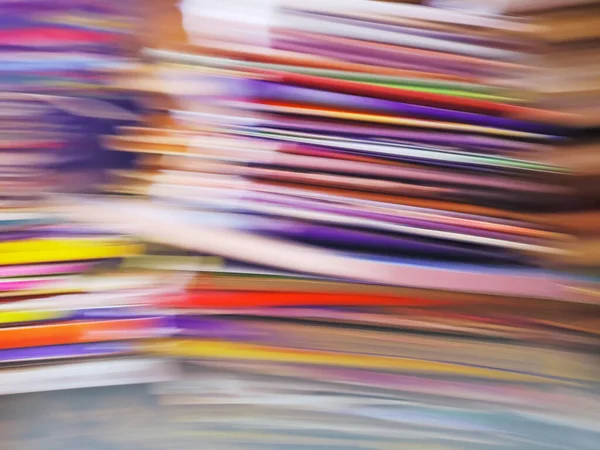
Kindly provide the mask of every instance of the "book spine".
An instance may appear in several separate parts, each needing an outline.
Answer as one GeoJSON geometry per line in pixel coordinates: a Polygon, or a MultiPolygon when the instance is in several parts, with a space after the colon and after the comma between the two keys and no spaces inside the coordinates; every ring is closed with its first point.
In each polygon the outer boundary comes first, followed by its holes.
{"type": "Polygon", "coordinates": [[[0,395],[83,388],[160,382],[172,380],[176,375],[175,367],[170,362],[163,360],[135,358],[125,359],[78,362],[45,367],[5,370],[0,373],[0,395]]]}
{"type": "Polygon", "coordinates": [[[164,323],[161,318],[144,318],[142,319],[130,319],[107,321],[76,322],[0,329],[0,349],[4,349],[67,344],[105,341],[137,339],[153,337],[162,334],[161,330],[164,323]]]}

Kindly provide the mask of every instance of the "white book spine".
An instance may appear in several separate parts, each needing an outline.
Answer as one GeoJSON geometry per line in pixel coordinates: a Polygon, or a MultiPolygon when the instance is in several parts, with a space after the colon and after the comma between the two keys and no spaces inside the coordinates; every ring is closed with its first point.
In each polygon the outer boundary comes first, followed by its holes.
{"type": "Polygon", "coordinates": [[[139,358],[75,362],[57,365],[1,370],[0,375],[0,395],[83,388],[161,382],[175,379],[177,375],[176,367],[172,362],[164,360],[139,358]]]}

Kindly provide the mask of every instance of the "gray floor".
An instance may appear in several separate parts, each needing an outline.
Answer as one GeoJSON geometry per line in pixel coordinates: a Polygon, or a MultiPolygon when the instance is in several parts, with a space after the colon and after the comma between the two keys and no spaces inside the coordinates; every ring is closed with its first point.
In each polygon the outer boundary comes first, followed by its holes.
{"type": "Polygon", "coordinates": [[[187,448],[200,448],[191,442],[187,445],[171,441],[168,423],[160,413],[153,397],[148,395],[146,386],[120,386],[114,387],[13,395],[0,397],[0,450],[145,450],[187,448]]]}

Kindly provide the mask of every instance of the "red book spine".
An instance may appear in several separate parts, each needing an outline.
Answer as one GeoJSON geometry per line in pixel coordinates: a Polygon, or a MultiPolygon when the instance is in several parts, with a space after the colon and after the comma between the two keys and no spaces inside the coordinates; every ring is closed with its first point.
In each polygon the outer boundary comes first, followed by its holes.
{"type": "Polygon", "coordinates": [[[509,113],[512,108],[518,108],[510,105],[484,100],[459,97],[441,94],[422,92],[399,88],[373,85],[365,83],[287,72],[264,69],[243,69],[257,73],[278,82],[312,88],[385,99],[452,109],[481,112],[498,115],[509,113]]]}
{"type": "Polygon", "coordinates": [[[242,308],[296,306],[416,306],[431,305],[437,301],[419,298],[381,295],[321,293],[234,291],[208,291],[190,292],[161,299],[162,306],[174,308],[242,308]]]}

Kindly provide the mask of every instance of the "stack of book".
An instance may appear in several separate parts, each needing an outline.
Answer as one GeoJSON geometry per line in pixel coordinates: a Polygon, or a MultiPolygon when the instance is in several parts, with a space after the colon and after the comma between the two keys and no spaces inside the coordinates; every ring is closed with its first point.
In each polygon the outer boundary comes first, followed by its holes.
{"type": "MultiPolygon", "coordinates": [[[[67,208],[72,217],[105,224],[120,223],[149,241],[223,258],[220,262],[187,266],[186,292],[161,297],[161,306],[172,315],[174,336],[149,343],[150,352],[186,361],[184,379],[155,388],[182,433],[194,431],[206,446],[226,443],[237,448],[279,448],[309,446],[332,448],[570,448],[593,449],[597,444],[598,397],[594,387],[600,378],[594,356],[598,343],[595,279],[590,273],[558,271],[550,264],[574,258],[573,209],[589,205],[574,187],[573,167],[557,162],[554,147],[567,145],[587,127],[583,115],[545,105],[526,85],[533,70],[530,23],[521,20],[418,6],[358,1],[343,5],[297,2],[268,10],[269,33],[261,34],[257,25],[223,32],[224,41],[200,26],[202,46],[147,50],[153,60],[130,85],[152,96],[153,113],[144,127],[123,127],[119,136],[107,138],[109,148],[140,154],[138,170],[117,172],[110,190],[146,198],[82,201],[67,208]],[[260,46],[265,35],[270,47],[260,46]]],[[[231,14],[221,23],[233,23],[244,14],[231,14]]]]}
{"type": "MultiPolygon", "coordinates": [[[[166,362],[136,357],[140,352],[139,339],[164,336],[165,325],[161,316],[148,308],[150,295],[165,288],[165,281],[152,276],[128,276],[117,272],[116,267],[122,259],[141,252],[144,248],[136,239],[122,232],[68,222],[51,211],[45,198],[46,192],[61,188],[60,177],[42,161],[60,153],[60,141],[55,135],[50,141],[46,131],[33,131],[41,126],[37,123],[35,128],[30,125],[25,138],[21,137],[2,157],[3,164],[13,157],[13,163],[2,167],[3,193],[0,221],[0,332],[1,394],[5,394],[139,382],[162,381],[171,376],[166,362]]],[[[27,111],[21,103],[11,106],[11,113],[27,111]]],[[[26,123],[22,116],[18,118],[20,126],[26,123]]],[[[35,104],[26,103],[32,110],[35,104]]]]}
{"type": "Polygon", "coordinates": [[[115,75],[129,69],[132,65],[134,50],[132,32],[136,23],[130,7],[94,0],[70,0],[50,3],[38,0],[2,0],[3,15],[0,28],[0,46],[3,56],[0,66],[0,87],[5,97],[46,103],[47,115],[36,119],[49,121],[53,124],[36,122],[40,125],[35,129],[19,127],[21,135],[27,132],[59,131],[69,135],[68,141],[53,167],[60,169],[62,178],[73,178],[71,189],[78,191],[89,186],[99,175],[98,167],[116,164],[118,158],[103,151],[96,136],[109,133],[116,124],[133,123],[136,119],[134,112],[137,108],[132,99],[116,95],[111,86],[115,75]]]}
{"type": "MultiPolygon", "coordinates": [[[[597,26],[600,9],[600,2],[593,0],[572,0],[484,2],[471,2],[467,0],[438,0],[436,5],[461,11],[477,8],[482,14],[502,14],[531,28],[523,38],[532,49],[527,62],[531,68],[520,80],[520,86],[528,92],[532,105],[562,114],[569,127],[568,138],[558,142],[537,158],[539,162],[559,166],[571,173],[564,183],[570,190],[571,201],[547,222],[571,234],[574,238],[561,247],[565,252],[558,257],[547,258],[546,262],[574,273],[592,273],[600,258],[596,229],[600,221],[598,210],[600,195],[596,187],[599,173],[597,155],[600,128],[599,115],[600,99],[598,81],[600,74],[600,58],[597,51],[600,45],[600,36],[597,26]]],[[[590,290],[590,294],[597,297],[597,292],[590,290]]]]}
{"type": "Polygon", "coordinates": [[[25,212],[21,209],[3,209],[0,220],[3,228],[0,239],[0,280],[2,303],[0,307],[0,333],[2,337],[0,356],[2,386],[0,395],[62,389],[162,381],[173,378],[173,369],[168,362],[144,356],[142,341],[170,334],[164,315],[152,308],[151,298],[178,283],[146,274],[124,275],[115,269],[121,260],[141,252],[143,247],[130,237],[110,232],[99,227],[89,227],[67,223],[44,211],[25,212]]]}
{"type": "Polygon", "coordinates": [[[2,0],[3,15],[0,30],[0,45],[3,51],[1,86],[3,91],[24,92],[36,92],[59,91],[71,95],[75,92],[100,92],[106,89],[106,74],[122,69],[127,61],[123,52],[124,44],[128,54],[133,21],[130,8],[123,5],[101,2],[97,0],[69,0],[51,3],[40,0],[2,0]]]}
{"type": "Polygon", "coordinates": [[[3,14],[0,41],[3,52],[0,81],[3,92],[0,98],[0,187],[0,324],[1,394],[158,380],[164,380],[167,375],[165,362],[134,357],[139,353],[138,339],[162,336],[165,331],[163,320],[152,311],[141,311],[152,291],[169,287],[152,276],[127,277],[116,272],[115,268],[122,259],[141,252],[144,247],[126,232],[67,222],[51,211],[50,194],[89,190],[99,174],[102,158],[99,137],[118,124],[131,123],[136,117],[129,109],[111,102],[106,84],[116,69],[121,70],[126,60],[120,52],[127,17],[105,2],[83,1],[50,2],[28,1],[1,1],[3,14]]]}
{"type": "Polygon", "coordinates": [[[578,239],[570,248],[570,257],[560,261],[564,264],[587,271],[598,264],[600,257],[597,243],[598,237],[597,228],[600,218],[598,211],[600,196],[598,189],[599,161],[597,154],[600,147],[600,84],[600,56],[598,50],[600,46],[600,32],[598,28],[600,13],[600,2],[591,0],[560,0],[548,2],[536,2],[510,3],[505,6],[506,13],[518,16],[520,20],[536,25],[536,31],[532,38],[537,41],[540,49],[537,61],[538,65],[527,85],[535,93],[536,105],[570,115],[578,128],[564,145],[556,146],[543,160],[568,168],[574,176],[570,184],[578,200],[571,205],[569,227],[578,239]]]}

